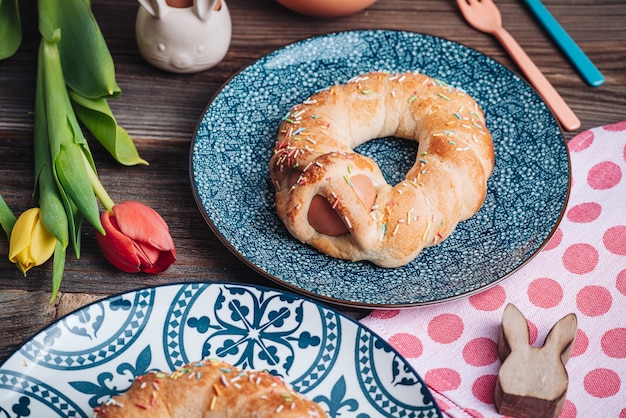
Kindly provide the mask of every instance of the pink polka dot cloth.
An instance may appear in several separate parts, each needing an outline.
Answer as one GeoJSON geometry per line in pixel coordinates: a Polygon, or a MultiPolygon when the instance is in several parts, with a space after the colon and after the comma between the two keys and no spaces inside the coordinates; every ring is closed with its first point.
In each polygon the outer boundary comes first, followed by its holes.
{"type": "Polygon", "coordinates": [[[517,306],[528,321],[531,346],[542,347],[547,334],[558,320],[572,312],[577,315],[578,327],[571,356],[566,366],[569,378],[567,397],[560,418],[600,416],[626,418],[626,121],[585,131],[569,141],[573,177],[570,198],[563,218],[556,232],[544,248],[522,268],[495,286],[476,295],[437,305],[400,310],[376,310],[361,322],[384,338],[408,360],[427,384],[445,416],[456,417],[500,417],[493,403],[496,381],[501,363],[498,357],[498,336],[505,307],[509,302],[517,306]]]}

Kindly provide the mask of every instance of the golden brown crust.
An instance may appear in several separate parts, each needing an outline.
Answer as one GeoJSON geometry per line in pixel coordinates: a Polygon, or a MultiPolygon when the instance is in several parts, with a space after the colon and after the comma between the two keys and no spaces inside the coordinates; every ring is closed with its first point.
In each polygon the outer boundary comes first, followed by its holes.
{"type": "Polygon", "coordinates": [[[261,371],[243,371],[227,363],[215,360],[205,360],[189,364],[171,373],[153,372],[137,378],[127,392],[119,396],[113,397],[94,409],[94,418],[202,418],[271,417],[278,416],[282,418],[297,417],[328,417],[319,405],[298,393],[281,379],[267,372],[261,371]]]}
{"type": "Polygon", "coordinates": [[[276,212],[291,234],[296,238],[333,257],[351,260],[367,260],[384,267],[397,267],[412,261],[424,247],[435,245],[448,237],[459,222],[467,219],[479,210],[486,196],[487,181],[494,167],[494,152],[492,138],[485,125],[482,110],[469,95],[423,74],[411,72],[396,74],[374,72],[357,76],[345,85],[337,85],[317,93],[304,102],[293,107],[280,126],[275,150],[270,162],[270,174],[276,189],[276,212]],[[375,162],[352,151],[355,147],[371,139],[391,136],[419,141],[418,153],[415,164],[400,184],[393,186],[387,184],[375,162]],[[308,223],[307,216],[311,199],[318,194],[324,196],[348,226],[349,234],[333,236],[321,234],[308,223]],[[365,174],[372,180],[377,196],[374,208],[363,208],[348,179],[355,174],[365,174]],[[290,179],[299,178],[294,185],[290,179]]]}

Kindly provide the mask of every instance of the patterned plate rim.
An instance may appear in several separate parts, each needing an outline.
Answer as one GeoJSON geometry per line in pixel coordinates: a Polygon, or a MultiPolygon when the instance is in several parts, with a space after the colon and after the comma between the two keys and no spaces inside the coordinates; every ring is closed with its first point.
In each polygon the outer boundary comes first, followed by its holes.
{"type": "Polygon", "coordinates": [[[152,286],[142,286],[126,291],[105,296],[101,299],[95,300],[69,312],[42,327],[19,345],[0,365],[0,370],[13,371],[5,367],[21,350],[34,339],[57,325],[67,318],[100,303],[124,296],[134,295],[143,291],[157,291],[161,289],[170,289],[174,292],[178,289],[188,285],[207,286],[207,289],[214,287],[232,286],[255,290],[264,293],[273,292],[293,298],[326,310],[354,325],[356,329],[360,329],[368,333],[375,339],[383,343],[386,350],[393,352],[415,376],[425,392],[424,395],[432,406],[438,417],[444,417],[430,389],[426,384],[422,377],[415,369],[408,360],[401,355],[397,349],[375,332],[355,319],[313,298],[309,298],[297,293],[286,290],[263,285],[258,285],[241,282],[217,281],[206,281],[194,282],[179,281],[170,283],[159,284],[152,286]]]}

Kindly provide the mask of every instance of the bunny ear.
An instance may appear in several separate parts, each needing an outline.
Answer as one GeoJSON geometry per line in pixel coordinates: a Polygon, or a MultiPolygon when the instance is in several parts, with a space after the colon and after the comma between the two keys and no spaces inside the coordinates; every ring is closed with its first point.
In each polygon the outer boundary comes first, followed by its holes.
{"type": "Polygon", "coordinates": [[[215,4],[219,0],[194,0],[194,11],[200,20],[206,21],[209,19],[215,4]]]}
{"type": "Polygon", "coordinates": [[[503,315],[499,338],[499,356],[502,362],[513,350],[529,346],[529,333],[527,320],[515,305],[509,303],[505,308],[503,315]]]}
{"type": "Polygon", "coordinates": [[[159,19],[163,17],[167,13],[168,9],[167,5],[166,0],[138,0],[141,6],[154,18],[159,19]]]}
{"type": "Polygon", "coordinates": [[[577,329],[577,318],[574,313],[570,313],[558,321],[549,332],[544,343],[544,348],[550,347],[549,349],[560,353],[561,360],[564,366],[567,362],[571,354],[573,347],[577,329]]]}

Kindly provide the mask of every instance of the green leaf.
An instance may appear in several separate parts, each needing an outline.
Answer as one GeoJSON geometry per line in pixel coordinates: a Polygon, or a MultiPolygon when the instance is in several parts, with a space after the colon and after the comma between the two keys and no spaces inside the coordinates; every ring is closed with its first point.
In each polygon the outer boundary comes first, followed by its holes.
{"type": "MultiPolygon", "coordinates": [[[[98,203],[93,191],[83,160],[83,154],[86,148],[86,143],[77,123],[70,104],[59,57],[59,53],[56,42],[42,39],[43,51],[41,64],[43,67],[44,100],[46,112],[52,167],[59,190],[66,194],[66,198],[75,204],[77,209],[97,231],[104,233],[99,217],[98,203]]],[[[76,218],[76,214],[69,211],[66,200],[66,211],[68,219],[76,218]]],[[[59,30],[53,34],[52,40],[57,39],[59,30]]],[[[76,238],[79,231],[74,231],[76,238]]]]}
{"type": "Polygon", "coordinates": [[[102,234],[106,234],[101,224],[98,203],[93,191],[84,163],[82,163],[82,152],[76,144],[61,144],[59,152],[55,160],[55,168],[58,179],[64,190],[77,207],[80,212],[91,225],[102,234]]]}
{"type": "Polygon", "coordinates": [[[69,242],[68,221],[68,216],[55,181],[52,166],[48,135],[48,129],[44,97],[44,84],[43,65],[38,65],[36,87],[35,119],[34,128],[35,169],[36,189],[39,193],[39,202],[42,222],[62,246],[66,248],[69,242]]]}
{"type": "MultiPolygon", "coordinates": [[[[39,64],[42,68],[44,92],[43,95],[45,106],[46,115],[51,157],[53,161],[58,153],[61,142],[68,140],[67,137],[71,135],[71,130],[69,129],[63,95],[67,94],[57,44],[54,40],[50,41],[43,38],[41,42],[39,64]]],[[[55,32],[60,36],[60,31],[55,32]]]]}
{"type": "MultiPolygon", "coordinates": [[[[62,116],[57,115],[53,110],[58,108],[59,103],[53,102],[51,99],[46,101],[46,81],[51,75],[45,71],[46,61],[45,56],[51,53],[55,53],[54,49],[46,54],[46,41],[41,39],[38,58],[38,92],[41,96],[43,115],[36,112],[35,119],[37,125],[37,120],[45,120],[46,131],[45,138],[35,135],[35,158],[36,176],[40,175],[40,169],[47,159],[41,157],[42,153],[46,153],[46,150],[39,150],[37,146],[46,146],[45,142],[38,141],[48,141],[47,145],[50,156],[50,164],[60,198],[66,213],[66,218],[70,236],[72,240],[72,245],[77,257],[80,255],[80,232],[79,223],[75,222],[77,211],[76,207],[62,188],[58,187],[58,183],[52,162],[53,156],[58,155],[59,142],[49,136],[51,129],[48,122],[49,118],[54,114],[53,124],[60,124],[60,119],[62,116]],[[50,105],[53,105],[52,109],[46,108],[50,105]]],[[[37,105],[37,96],[36,98],[36,107],[37,105]]],[[[43,124],[40,122],[40,128],[43,124]]]]}
{"type": "Polygon", "coordinates": [[[53,263],[52,282],[52,294],[50,299],[50,303],[52,303],[56,297],[60,288],[60,285],[62,280],[64,269],[66,257],[66,248],[64,247],[57,241],[55,247],[53,263]]]}
{"type": "Polygon", "coordinates": [[[9,241],[10,239],[11,232],[16,221],[16,217],[11,210],[2,197],[0,195],[0,223],[9,241]]]}
{"type": "MultiPolygon", "coordinates": [[[[70,222],[68,222],[67,212],[53,177],[51,166],[47,165],[44,170],[38,181],[40,190],[39,203],[41,211],[41,218],[43,223],[46,227],[65,248],[69,243],[69,238],[70,222]]],[[[72,231],[76,230],[72,227],[72,231]]]]}
{"type": "Polygon", "coordinates": [[[96,166],[94,161],[87,141],[82,131],[77,117],[75,113],[69,97],[70,90],[64,96],[64,100],[68,122],[72,133],[73,142],[80,146],[93,172],[97,174],[96,166]]]}
{"type": "Polygon", "coordinates": [[[0,60],[10,57],[18,50],[22,40],[22,32],[18,4],[18,0],[0,0],[0,60]]]}
{"type": "Polygon", "coordinates": [[[139,164],[143,164],[148,165],[148,162],[140,157],[132,139],[124,129],[118,125],[106,99],[102,98],[98,99],[90,99],[82,96],[71,90],[69,93],[75,113],[81,122],[103,146],[119,163],[128,166],[139,164]]]}
{"type": "Polygon", "coordinates": [[[86,97],[92,98],[111,97],[118,95],[121,91],[115,80],[115,72],[113,59],[107,46],[103,35],[91,10],[90,3],[84,0],[38,0],[39,22],[39,29],[43,37],[50,42],[53,38],[56,30],[60,28],[61,36],[59,48],[66,83],[73,90],[86,97]]]}

